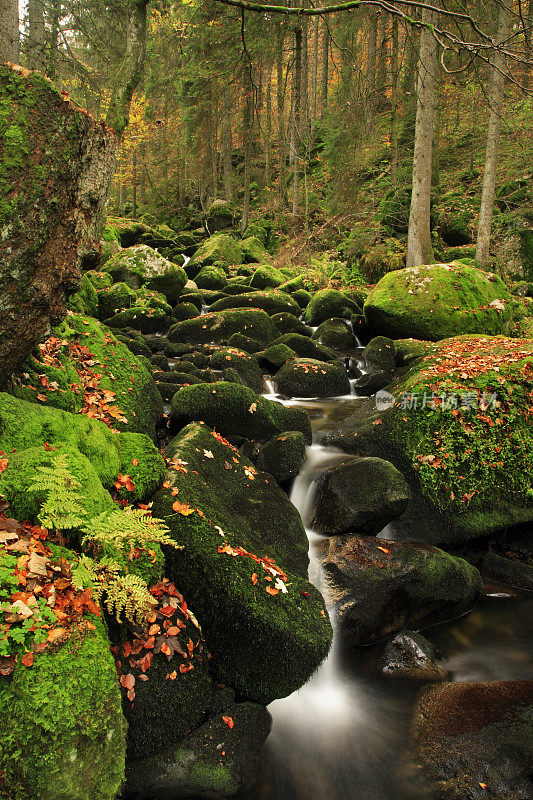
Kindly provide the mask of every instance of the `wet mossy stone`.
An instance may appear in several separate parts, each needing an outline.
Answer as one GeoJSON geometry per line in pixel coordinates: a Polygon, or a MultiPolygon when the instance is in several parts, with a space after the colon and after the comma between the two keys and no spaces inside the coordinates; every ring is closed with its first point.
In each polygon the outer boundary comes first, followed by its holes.
{"type": "Polygon", "coordinates": [[[457,262],[447,264],[435,264],[393,271],[384,276],[368,296],[364,306],[364,312],[370,328],[377,333],[394,338],[412,338],[435,341],[462,334],[478,333],[494,335],[507,333],[512,312],[512,299],[509,291],[501,279],[494,275],[457,262]]]}
{"type": "Polygon", "coordinates": [[[146,334],[158,332],[166,333],[174,322],[174,318],[161,309],[155,308],[149,308],[144,305],[135,305],[117,313],[105,320],[106,324],[114,329],[119,329],[131,327],[136,329],[141,332],[146,334]]]}
{"type": "Polygon", "coordinates": [[[262,373],[260,369],[256,358],[240,350],[231,347],[227,347],[220,350],[211,357],[210,366],[213,369],[222,369],[233,368],[241,378],[244,384],[253,390],[254,392],[261,393],[263,389],[263,382],[262,373]]]}
{"type": "Polygon", "coordinates": [[[302,289],[298,289],[292,293],[294,298],[297,302],[301,309],[305,310],[307,307],[312,297],[311,293],[306,290],[302,289]]]}
{"type": "Polygon", "coordinates": [[[216,313],[209,313],[192,320],[187,320],[176,324],[169,330],[168,337],[170,342],[189,343],[214,343],[227,342],[231,335],[238,333],[248,336],[266,344],[271,342],[276,337],[276,330],[266,311],[255,309],[231,309],[216,313]]]}
{"type": "Polygon", "coordinates": [[[480,568],[483,574],[492,578],[522,589],[529,591],[533,591],[533,564],[502,556],[495,552],[489,550],[483,557],[480,568]]]}
{"type": "Polygon", "coordinates": [[[308,414],[300,409],[286,408],[280,404],[266,399],[244,386],[227,382],[221,381],[210,384],[199,385],[182,388],[173,398],[170,421],[173,430],[178,430],[193,421],[202,421],[213,427],[224,436],[242,436],[259,441],[263,441],[287,430],[297,430],[303,433],[309,444],[311,440],[311,426],[308,414]]]}
{"type": "Polygon", "coordinates": [[[123,794],[127,800],[150,796],[161,798],[172,797],[216,798],[220,800],[231,800],[237,797],[246,797],[253,792],[256,781],[262,747],[270,731],[271,717],[265,706],[249,703],[237,703],[226,701],[209,718],[206,722],[178,743],[169,742],[165,751],[151,757],[128,763],[126,773],[127,783],[123,794]],[[224,718],[233,720],[233,726],[231,730],[224,718]]]}
{"type": "Polygon", "coordinates": [[[228,340],[228,345],[243,350],[248,353],[252,354],[260,352],[263,348],[263,345],[257,340],[239,333],[234,333],[228,340]]]}
{"type": "Polygon", "coordinates": [[[194,319],[200,314],[195,304],[189,303],[179,303],[173,308],[172,315],[175,320],[179,322],[189,319],[194,319]]]}
{"type": "Polygon", "coordinates": [[[276,288],[285,282],[285,276],[280,271],[273,267],[269,266],[261,266],[256,268],[250,280],[250,287],[258,289],[276,288]]]}
{"type": "Polygon", "coordinates": [[[438,657],[432,643],[419,633],[413,631],[403,630],[386,643],[378,659],[378,666],[382,675],[393,678],[405,679],[426,682],[440,681],[447,678],[448,672],[438,661],[438,657]]]}
{"type": "Polygon", "coordinates": [[[90,270],[84,273],[87,278],[93,285],[97,292],[100,290],[111,286],[113,282],[111,275],[102,271],[94,270],[90,270]]]}
{"type": "Polygon", "coordinates": [[[164,294],[156,290],[147,288],[146,286],[141,286],[136,292],[138,300],[138,304],[144,305],[148,308],[160,309],[169,315],[172,313],[172,307],[166,300],[164,294]]]}
{"type": "Polygon", "coordinates": [[[299,357],[310,358],[325,361],[338,361],[339,355],[329,348],[305,336],[295,333],[291,333],[280,336],[272,344],[284,344],[294,350],[299,357]]]}
{"type": "Polygon", "coordinates": [[[333,318],[345,318],[349,317],[351,313],[357,313],[358,309],[357,305],[344,294],[334,289],[322,289],[315,293],[307,306],[305,313],[305,319],[306,323],[312,326],[316,326],[328,319],[333,318]]]}
{"type": "Polygon", "coordinates": [[[259,239],[254,236],[249,236],[241,240],[240,244],[243,255],[243,260],[247,263],[264,263],[269,261],[270,255],[268,251],[259,239]]]}
{"type": "Polygon", "coordinates": [[[395,363],[399,366],[411,365],[419,360],[427,353],[432,351],[432,346],[429,342],[412,339],[397,339],[393,341],[395,356],[395,363]]]}
{"type": "Polygon", "coordinates": [[[185,303],[194,305],[200,313],[204,304],[204,299],[202,293],[198,291],[188,291],[181,294],[179,299],[179,303],[185,303]]]}
{"type": "Polygon", "coordinates": [[[217,301],[211,305],[210,309],[214,312],[232,308],[255,308],[262,309],[271,315],[286,312],[294,314],[299,312],[299,307],[290,295],[276,290],[271,290],[267,291],[258,291],[229,297],[225,297],[217,301]]]}
{"type": "Polygon", "coordinates": [[[312,339],[327,347],[342,351],[355,347],[355,339],[351,327],[345,320],[333,318],[325,321],[319,325],[312,335],[312,339]]]}
{"type": "Polygon", "coordinates": [[[50,450],[45,449],[43,444],[8,454],[6,469],[0,475],[0,495],[10,503],[10,513],[18,519],[27,520],[36,524],[42,505],[46,498],[46,491],[28,491],[28,487],[34,483],[38,477],[38,469],[43,466],[50,467],[58,456],[65,455],[68,471],[81,485],[76,491],[80,499],[80,504],[89,519],[115,506],[108,491],[104,489],[95,468],[87,457],[77,449],[66,445],[56,445],[50,450]]]}
{"type": "Polygon", "coordinates": [[[250,462],[205,425],[191,424],[176,437],[164,453],[171,460],[167,477],[170,488],[161,490],[154,499],[153,514],[166,520],[175,541],[185,546],[183,550],[168,549],[166,554],[168,575],[179,584],[195,612],[212,656],[211,669],[216,679],[233,687],[243,696],[264,704],[291,693],[305,683],[327,654],[331,639],[331,629],[321,596],[307,581],[307,541],[299,514],[272,478],[258,472],[250,462]],[[253,558],[270,558],[287,576],[286,593],[276,581],[276,577],[253,558]],[[176,499],[173,489],[177,489],[179,501],[195,510],[184,516],[173,509],[176,499]],[[226,547],[243,549],[239,556],[228,553],[226,547]]]}
{"type": "Polygon", "coordinates": [[[258,468],[271,474],[279,484],[283,484],[297,476],[306,457],[305,439],[302,433],[298,431],[286,431],[264,443],[261,448],[260,454],[256,464],[258,468]]]}
{"type": "Polygon", "coordinates": [[[120,695],[115,666],[104,626],[95,616],[91,615],[92,631],[85,627],[72,633],[61,646],[35,654],[33,666],[28,669],[19,662],[12,677],[0,677],[0,765],[3,789],[14,800],[113,800],[123,780],[125,761],[125,739],[126,725],[122,714],[120,695]]]}
{"type": "Polygon", "coordinates": [[[272,320],[275,324],[280,334],[293,333],[303,336],[311,337],[313,330],[312,328],[306,325],[296,316],[293,313],[283,313],[272,315],[272,320]]]}
{"type": "Polygon", "coordinates": [[[367,458],[348,457],[339,464],[323,472],[317,481],[306,524],[315,532],[321,534],[336,535],[345,533],[376,534],[405,511],[411,496],[410,490],[401,473],[389,462],[379,458],[365,457],[367,458]]]}
{"type": "Polygon", "coordinates": [[[227,281],[226,272],[213,266],[204,266],[196,276],[195,281],[199,289],[223,290],[227,281]]]}
{"type": "Polygon", "coordinates": [[[532,340],[467,335],[425,345],[423,357],[410,363],[410,369],[387,386],[387,391],[396,402],[392,407],[377,407],[375,398],[360,401],[338,430],[326,437],[326,443],[351,453],[381,457],[393,462],[407,480],[413,493],[413,499],[406,513],[392,524],[395,538],[416,540],[436,544],[463,541],[501,531],[509,527],[533,521],[533,430],[530,417],[530,394],[533,389],[533,344],[532,340]]]}
{"type": "MultiPolygon", "coordinates": [[[[127,422],[115,421],[115,427],[119,430],[146,433],[153,437],[155,429],[162,417],[162,406],[151,373],[133,354],[131,350],[117,340],[108,328],[92,318],[74,314],[67,317],[64,322],[52,329],[52,334],[63,341],[86,347],[95,372],[102,376],[98,380],[99,387],[115,393],[115,401],[109,404],[118,407],[127,422]]],[[[46,397],[45,406],[57,406],[73,412],[81,411],[84,399],[80,386],[81,382],[77,369],[84,370],[86,362],[75,354],[71,355],[66,345],[58,354],[58,359],[61,363],[61,369],[50,367],[34,358],[25,368],[32,378],[31,384],[40,388],[39,394],[46,397]],[[63,391],[53,391],[52,385],[42,386],[39,376],[47,375],[50,384],[57,380],[63,391]]],[[[24,399],[37,401],[36,394],[28,386],[13,389],[13,393],[24,399]]]]}
{"type": "Polygon", "coordinates": [[[483,584],[478,570],[464,560],[431,546],[414,542],[401,542],[348,535],[331,537],[328,555],[323,564],[327,587],[325,596],[332,603],[344,640],[352,646],[372,644],[405,628],[416,629],[427,627],[458,617],[471,610],[481,593],[483,584]]]}
{"type": "Polygon", "coordinates": [[[213,234],[228,228],[232,228],[235,214],[235,209],[233,205],[230,201],[219,199],[215,199],[206,210],[203,217],[203,222],[206,229],[209,234],[213,234]]]}
{"type": "Polygon", "coordinates": [[[250,292],[250,286],[246,284],[240,283],[230,283],[225,285],[224,290],[224,294],[231,296],[236,295],[245,294],[250,292]]]}
{"type": "Polygon", "coordinates": [[[288,361],[297,358],[297,353],[285,344],[274,344],[257,354],[258,362],[261,366],[269,371],[274,372],[284,365],[288,361]]]}
{"type": "Polygon", "coordinates": [[[285,363],[276,374],[275,381],[278,392],[288,397],[331,397],[350,393],[350,385],[348,377],[343,366],[324,362],[314,359],[297,358],[285,363]]]}
{"type": "Polygon", "coordinates": [[[69,306],[70,310],[94,317],[98,317],[99,304],[97,292],[93,284],[86,275],[82,276],[79,290],[69,298],[69,306]]]}
{"type": "Polygon", "coordinates": [[[243,252],[239,243],[229,234],[220,233],[207,238],[194,253],[188,266],[195,267],[204,265],[211,265],[219,261],[223,261],[229,264],[240,264],[243,260],[243,252]]]}
{"type": "Polygon", "coordinates": [[[81,453],[90,461],[105,489],[112,489],[119,474],[129,474],[134,484],[134,490],[128,494],[128,501],[138,499],[144,502],[160,487],[164,474],[164,461],[147,435],[136,433],[113,433],[104,423],[80,414],[73,414],[54,408],[26,402],[5,393],[0,393],[0,449],[8,454],[46,445],[50,447],[63,446],[81,453]]]}
{"type": "MultiPolygon", "coordinates": [[[[304,290],[304,281],[302,275],[298,275],[288,280],[289,281],[285,280],[283,284],[279,288],[283,291],[290,293],[295,293],[296,291],[300,291],[304,290]]],[[[309,299],[311,296],[309,294],[309,299]]]]}
{"type": "Polygon", "coordinates": [[[164,355],[160,353],[150,357],[150,361],[153,366],[159,370],[168,371],[169,369],[168,359],[164,355]]]}
{"type": "Polygon", "coordinates": [[[525,800],[531,796],[531,774],[533,767],[533,758],[531,744],[531,730],[533,723],[532,680],[447,683],[429,687],[421,694],[414,716],[412,729],[414,742],[413,765],[415,770],[425,778],[432,791],[436,791],[442,800],[478,800],[481,794],[489,800],[525,800]]]}
{"type": "Polygon", "coordinates": [[[97,297],[98,303],[98,316],[103,321],[113,316],[118,312],[136,305],[137,300],[137,296],[134,290],[129,287],[125,282],[119,282],[99,290],[97,297]]]}
{"type": "Polygon", "coordinates": [[[115,335],[116,339],[123,344],[135,355],[139,358],[143,357],[148,360],[151,356],[152,352],[147,346],[135,339],[132,339],[127,336],[125,331],[121,330],[116,330],[115,335]]]}
{"type": "Polygon", "coordinates": [[[107,261],[102,270],[112,275],[114,281],[122,281],[126,283],[132,288],[136,289],[144,285],[163,294],[171,305],[175,304],[187,281],[187,275],[181,267],[166,259],[155,250],[145,245],[126,248],[107,261]]]}
{"type": "Polygon", "coordinates": [[[378,336],[373,338],[365,348],[362,355],[367,365],[371,365],[379,368],[386,372],[390,372],[394,368],[395,362],[395,353],[394,342],[389,338],[382,336],[378,336]]]}

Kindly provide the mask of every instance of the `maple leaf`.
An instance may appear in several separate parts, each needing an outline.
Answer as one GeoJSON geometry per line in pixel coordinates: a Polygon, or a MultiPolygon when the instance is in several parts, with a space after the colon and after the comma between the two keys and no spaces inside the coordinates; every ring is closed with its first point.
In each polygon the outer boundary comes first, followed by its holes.
{"type": "Polygon", "coordinates": [[[183,503],[179,501],[175,501],[172,506],[173,510],[180,514],[184,516],[188,516],[194,513],[194,509],[190,508],[189,504],[183,503]]]}

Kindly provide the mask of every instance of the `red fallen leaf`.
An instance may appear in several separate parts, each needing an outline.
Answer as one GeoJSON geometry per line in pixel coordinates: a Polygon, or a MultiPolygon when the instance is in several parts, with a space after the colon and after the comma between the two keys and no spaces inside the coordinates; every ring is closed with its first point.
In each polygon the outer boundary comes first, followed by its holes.
{"type": "Polygon", "coordinates": [[[273,596],[277,595],[279,592],[279,590],[275,588],[270,585],[267,585],[266,588],[266,592],[273,596]]]}
{"type": "Polygon", "coordinates": [[[129,641],[125,641],[123,645],[123,652],[125,657],[127,658],[130,656],[131,652],[131,644],[129,641]]]}
{"type": "Polygon", "coordinates": [[[34,656],[33,652],[26,652],[21,658],[21,663],[28,668],[32,666],[34,661],[34,656]]]}
{"type": "Polygon", "coordinates": [[[165,606],[160,609],[159,610],[160,613],[168,617],[172,616],[175,612],[175,608],[173,606],[167,605],[169,606],[165,606]]]}
{"type": "Polygon", "coordinates": [[[390,552],[388,549],[380,546],[378,546],[377,549],[387,554],[391,553],[390,552]]]}
{"type": "Polygon", "coordinates": [[[190,508],[189,504],[183,503],[179,501],[175,501],[172,506],[173,510],[182,515],[187,516],[194,513],[194,509],[190,508]]]}
{"type": "Polygon", "coordinates": [[[152,624],[149,628],[148,632],[150,636],[152,636],[160,632],[160,625],[156,624],[152,624]]]}
{"type": "Polygon", "coordinates": [[[172,652],[169,646],[165,643],[164,642],[161,646],[161,653],[162,651],[165,655],[170,656],[172,655],[172,652]]]}
{"type": "MultiPolygon", "coordinates": [[[[135,684],[135,676],[131,673],[129,673],[120,677],[120,684],[128,690],[132,690],[135,684]]],[[[129,691],[128,694],[129,697],[129,691]]]]}
{"type": "Polygon", "coordinates": [[[180,628],[176,626],[169,626],[167,630],[167,635],[170,636],[175,636],[179,634],[180,628]]]}
{"type": "Polygon", "coordinates": [[[382,420],[381,419],[377,419],[372,422],[373,425],[378,425],[382,424],[382,420]]]}
{"type": "Polygon", "coordinates": [[[172,681],[176,680],[177,676],[177,674],[176,670],[175,670],[168,674],[167,674],[166,678],[172,680],[172,681]]]}
{"type": "Polygon", "coordinates": [[[258,577],[256,573],[254,572],[251,577],[251,578],[253,585],[256,585],[258,581],[258,577]]]}
{"type": "Polygon", "coordinates": [[[303,591],[300,591],[300,595],[304,597],[310,597],[312,596],[311,593],[303,591]]]}
{"type": "Polygon", "coordinates": [[[152,663],[153,657],[153,653],[148,651],[144,657],[137,662],[138,667],[139,666],[143,673],[147,671],[150,667],[152,663]]]}
{"type": "Polygon", "coordinates": [[[147,675],[143,674],[142,674],[138,676],[138,680],[144,681],[148,681],[149,679],[147,675]]]}
{"type": "Polygon", "coordinates": [[[14,671],[19,655],[15,654],[11,656],[4,656],[0,657],[0,675],[5,676],[10,675],[14,671]]]}
{"type": "Polygon", "coordinates": [[[37,399],[41,401],[42,402],[46,402],[48,398],[47,397],[47,396],[40,393],[37,394],[37,399]]]}
{"type": "Polygon", "coordinates": [[[0,474],[7,468],[8,464],[8,459],[0,459],[0,474]]]}
{"type": "Polygon", "coordinates": [[[222,719],[225,724],[231,729],[234,727],[234,723],[233,719],[229,716],[222,715],[222,719]]]}
{"type": "Polygon", "coordinates": [[[129,689],[127,693],[127,697],[132,703],[135,697],[135,693],[133,689],[129,689]]]}
{"type": "Polygon", "coordinates": [[[137,458],[134,458],[132,462],[133,466],[137,466],[139,462],[137,458]]]}
{"type": "Polygon", "coordinates": [[[185,665],[187,664],[180,664],[179,666],[179,670],[181,674],[184,674],[193,669],[193,665],[191,664],[185,665]]]}
{"type": "Polygon", "coordinates": [[[191,638],[189,638],[187,645],[187,649],[188,649],[191,654],[194,648],[194,644],[191,638]]]}

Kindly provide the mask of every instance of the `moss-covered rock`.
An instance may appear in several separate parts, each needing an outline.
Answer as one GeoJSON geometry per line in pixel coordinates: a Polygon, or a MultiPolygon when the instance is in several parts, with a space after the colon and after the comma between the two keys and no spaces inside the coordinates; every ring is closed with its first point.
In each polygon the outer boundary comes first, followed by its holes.
{"type": "Polygon", "coordinates": [[[391,272],[385,275],[369,295],[364,306],[364,312],[369,325],[374,332],[395,338],[414,338],[435,341],[457,335],[469,333],[501,334],[507,332],[512,310],[511,296],[505,284],[496,276],[456,262],[449,264],[435,264],[391,272]]]}
{"type": "Polygon", "coordinates": [[[102,270],[112,275],[114,281],[122,281],[126,283],[132,288],[136,289],[143,285],[163,293],[171,305],[176,303],[181,292],[187,281],[187,275],[182,268],[161,256],[157,251],[145,245],[126,248],[107,261],[102,270]]]}
{"type": "Polygon", "coordinates": [[[200,314],[196,306],[191,303],[178,303],[174,308],[172,312],[173,319],[179,322],[189,319],[194,319],[200,314]]]}
{"type": "Polygon", "coordinates": [[[205,212],[203,218],[204,226],[209,234],[214,234],[225,229],[232,227],[235,216],[235,210],[233,205],[230,201],[219,199],[215,199],[209,206],[205,212]]]}
{"type": "Polygon", "coordinates": [[[377,409],[374,399],[362,402],[336,433],[327,437],[327,443],[357,454],[374,455],[391,460],[407,478],[413,492],[413,500],[406,514],[393,525],[396,538],[411,538],[432,543],[458,541],[496,532],[501,529],[533,520],[533,488],[531,466],[533,455],[530,394],[533,389],[533,341],[500,337],[463,336],[424,346],[422,358],[412,361],[408,373],[386,387],[397,403],[387,409],[377,409]]]}
{"type": "Polygon", "coordinates": [[[272,480],[258,472],[251,463],[206,426],[191,424],[173,441],[166,452],[170,465],[167,479],[171,488],[161,490],[154,500],[153,514],[166,520],[176,541],[185,548],[166,553],[169,573],[182,586],[194,609],[213,657],[212,667],[215,677],[237,689],[243,695],[263,704],[292,692],[304,683],[328,652],[332,632],[320,596],[307,580],[307,542],[300,517],[286,496],[272,480]],[[176,498],[181,505],[175,510],[176,498]]]}
{"type": "Polygon", "coordinates": [[[295,333],[290,333],[281,336],[274,340],[273,345],[283,344],[295,351],[299,357],[315,359],[323,361],[338,361],[338,354],[329,348],[305,336],[295,333]]]}
{"type": "Polygon", "coordinates": [[[262,309],[269,314],[290,313],[292,314],[299,313],[299,306],[290,295],[277,290],[272,290],[268,291],[259,291],[222,298],[211,305],[211,310],[214,312],[232,308],[257,308],[262,309]]]}
{"type": "Polygon", "coordinates": [[[257,340],[239,333],[234,333],[228,340],[229,346],[237,348],[251,354],[258,353],[263,349],[263,345],[257,340]]]}
{"type": "Polygon", "coordinates": [[[263,384],[262,373],[259,367],[257,359],[244,352],[232,347],[227,347],[220,350],[211,357],[210,365],[213,370],[222,369],[233,368],[241,378],[244,384],[257,393],[261,393],[263,389],[263,384]]]}
{"type": "Polygon", "coordinates": [[[405,628],[419,629],[460,616],[471,609],[481,593],[483,585],[479,572],[467,562],[436,548],[414,542],[398,542],[370,537],[336,536],[331,539],[328,556],[323,563],[327,585],[326,596],[333,605],[344,637],[351,645],[364,645],[373,643],[405,628]]]}
{"type": "Polygon", "coordinates": [[[204,266],[196,276],[195,281],[199,289],[221,290],[225,287],[227,280],[227,276],[224,270],[218,268],[213,266],[204,266]]]}
{"type": "Polygon", "coordinates": [[[259,238],[252,236],[248,236],[241,241],[240,245],[244,256],[243,260],[248,263],[265,263],[269,261],[270,255],[268,251],[259,238]]]}
{"type": "Polygon", "coordinates": [[[118,312],[135,305],[137,301],[137,294],[125,282],[119,282],[99,290],[97,297],[98,303],[98,315],[101,320],[104,321],[113,316],[118,312]]]}
{"type": "Polygon", "coordinates": [[[105,419],[118,429],[146,433],[153,437],[156,427],[162,416],[162,404],[150,372],[132,353],[127,347],[116,339],[108,328],[91,318],[73,314],[52,331],[53,335],[46,343],[40,357],[31,357],[25,366],[25,372],[15,383],[12,391],[18,397],[75,412],[84,411],[102,419],[105,408],[110,409],[105,419]]]}
{"type": "Polygon", "coordinates": [[[328,397],[350,394],[350,385],[348,377],[343,366],[312,359],[297,358],[285,363],[276,374],[275,381],[279,393],[289,397],[328,397]]]}
{"type": "Polygon", "coordinates": [[[286,363],[286,362],[297,358],[297,353],[285,344],[279,343],[281,344],[274,344],[257,354],[258,362],[262,367],[271,372],[275,372],[286,363]]]}
{"type": "Polygon", "coordinates": [[[306,323],[312,326],[316,326],[328,319],[335,318],[348,318],[353,312],[357,313],[357,305],[341,292],[333,289],[322,289],[315,293],[307,306],[305,313],[305,319],[306,323]]]}
{"type": "Polygon", "coordinates": [[[240,333],[266,344],[272,341],[276,335],[276,330],[267,313],[262,310],[255,309],[232,309],[216,313],[209,313],[195,319],[183,321],[171,327],[168,333],[169,342],[188,343],[217,343],[226,342],[234,333],[240,333]]]}
{"type": "Polygon", "coordinates": [[[243,252],[239,243],[229,234],[221,233],[208,237],[195,252],[190,263],[192,265],[211,265],[216,262],[223,261],[229,265],[234,264],[240,264],[243,260],[243,252]]]}
{"type": "Polygon", "coordinates": [[[278,287],[285,282],[285,276],[280,271],[273,267],[267,265],[256,268],[250,280],[250,286],[257,289],[277,288],[278,287]]]}
{"type": "Polygon", "coordinates": [[[251,439],[264,440],[287,430],[297,430],[303,433],[308,443],[311,438],[311,428],[309,416],[303,410],[287,408],[273,401],[269,401],[242,385],[222,381],[211,384],[198,385],[182,388],[173,398],[170,423],[173,429],[178,430],[192,421],[202,421],[213,427],[225,436],[243,436],[251,439]]]}
{"type": "Polygon", "coordinates": [[[113,433],[104,423],[86,416],[73,414],[57,409],[26,402],[5,393],[0,393],[0,449],[7,453],[8,465],[11,451],[24,451],[29,448],[42,447],[46,443],[48,447],[64,446],[85,456],[92,464],[100,480],[106,489],[112,489],[120,473],[130,475],[135,489],[130,493],[123,492],[132,501],[136,499],[146,501],[157,489],[163,480],[164,464],[162,457],[146,435],[135,433],[113,433]]]}
{"type": "Polygon", "coordinates": [[[94,317],[98,317],[99,304],[96,290],[90,279],[85,274],[81,281],[79,290],[69,299],[69,308],[74,311],[94,317]]]}
{"type": "Polygon", "coordinates": [[[85,273],[85,277],[92,283],[94,287],[97,292],[103,289],[111,286],[113,282],[111,276],[107,273],[97,270],[90,270],[85,273]]]}
{"type": "Polygon", "coordinates": [[[103,625],[93,616],[93,631],[86,627],[70,634],[66,642],[57,648],[36,654],[31,668],[18,664],[12,677],[0,677],[0,767],[3,779],[2,786],[11,800],[113,800],[123,780],[125,759],[125,722],[121,712],[120,696],[114,661],[103,625]]]}
{"type": "Polygon", "coordinates": [[[272,474],[278,483],[283,484],[297,476],[306,457],[305,438],[300,431],[287,431],[263,443],[257,463],[258,468],[272,474]]]}
{"type": "Polygon", "coordinates": [[[298,317],[291,313],[280,313],[272,316],[272,319],[281,335],[292,332],[302,336],[312,337],[313,329],[301,321],[298,317]]]}
{"type": "Polygon", "coordinates": [[[395,364],[395,353],[394,342],[389,338],[382,336],[377,336],[372,339],[365,348],[362,354],[366,364],[374,367],[378,367],[387,373],[392,370],[395,364]]]}
{"type": "Polygon", "coordinates": [[[127,309],[120,311],[106,320],[106,324],[114,329],[133,328],[145,334],[160,333],[166,333],[170,328],[174,321],[172,316],[161,309],[157,308],[150,308],[143,304],[136,304],[127,309]]]}
{"type": "Polygon", "coordinates": [[[312,335],[312,339],[329,348],[343,351],[348,350],[355,346],[355,339],[351,327],[345,320],[332,318],[325,321],[319,325],[312,335]]]}

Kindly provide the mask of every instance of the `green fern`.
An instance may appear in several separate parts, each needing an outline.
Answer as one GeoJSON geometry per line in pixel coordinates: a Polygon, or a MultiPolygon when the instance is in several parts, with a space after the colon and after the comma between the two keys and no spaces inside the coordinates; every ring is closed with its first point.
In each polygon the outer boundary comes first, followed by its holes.
{"type": "Polygon", "coordinates": [[[82,545],[92,544],[97,551],[103,549],[107,546],[112,546],[128,557],[137,548],[145,551],[150,549],[150,545],[157,543],[171,546],[177,549],[183,549],[170,537],[170,531],[163,521],[152,517],[148,511],[129,507],[122,509],[116,509],[102,513],[85,524],[83,529],[85,534],[82,545]]]}
{"type": "Polygon", "coordinates": [[[76,528],[86,523],[86,513],[82,505],[82,501],[77,489],[81,488],[81,484],[69,471],[66,454],[60,454],[55,457],[50,465],[40,466],[36,469],[37,474],[34,483],[29,486],[27,491],[44,492],[46,497],[39,514],[38,519],[44,527],[60,530],[76,528]]]}
{"type": "Polygon", "coordinates": [[[73,584],[76,589],[91,587],[96,602],[103,603],[110,614],[114,614],[120,624],[122,612],[130,622],[142,624],[156,603],[155,599],[149,591],[145,581],[138,576],[131,574],[121,574],[121,567],[110,559],[105,558],[97,562],[87,556],[82,555],[77,565],[72,571],[72,578],[73,584]]]}

